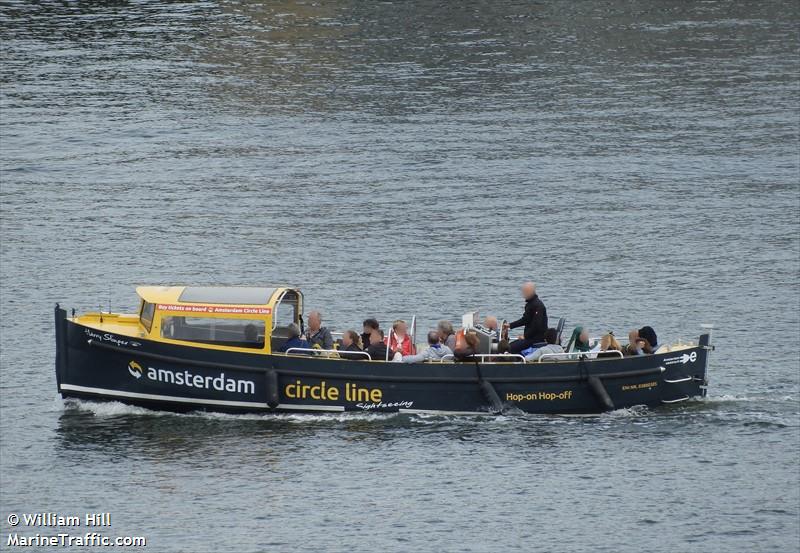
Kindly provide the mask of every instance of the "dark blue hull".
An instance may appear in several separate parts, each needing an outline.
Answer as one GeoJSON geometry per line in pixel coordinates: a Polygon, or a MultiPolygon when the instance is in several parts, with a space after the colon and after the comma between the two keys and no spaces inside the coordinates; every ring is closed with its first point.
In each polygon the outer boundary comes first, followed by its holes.
{"type": "Polygon", "coordinates": [[[496,413],[515,409],[530,413],[575,414],[600,412],[639,405],[655,407],[705,395],[708,335],[701,336],[700,346],[661,355],[543,363],[436,363],[414,364],[230,352],[168,344],[96,331],[68,320],[64,310],[56,308],[57,359],[56,368],[58,390],[62,396],[121,402],[160,410],[276,413],[287,412],[422,412],[467,414],[496,413]]]}

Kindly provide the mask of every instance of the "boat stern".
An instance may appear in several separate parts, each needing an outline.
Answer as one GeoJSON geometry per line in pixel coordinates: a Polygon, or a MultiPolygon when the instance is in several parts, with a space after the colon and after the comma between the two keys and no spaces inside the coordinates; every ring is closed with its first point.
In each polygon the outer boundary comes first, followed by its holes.
{"type": "Polygon", "coordinates": [[[664,370],[662,377],[664,385],[661,402],[665,404],[671,404],[683,402],[693,397],[705,397],[707,393],[708,378],[707,374],[709,354],[715,348],[711,343],[711,329],[708,327],[708,332],[704,332],[700,337],[698,345],[692,348],[663,354],[662,363],[664,370]]]}
{"type": "Polygon", "coordinates": [[[55,340],[56,344],[55,361],[55,371],[56,375],[57,391],[61,394],[61,384],[67,365],[67,360],[66,358],[68,350],[66,337],[67,335],[66,325],[67,321],[67,315],[66,310],[62,308],[57,302],[54,309],[55,326],[55,340]]]}

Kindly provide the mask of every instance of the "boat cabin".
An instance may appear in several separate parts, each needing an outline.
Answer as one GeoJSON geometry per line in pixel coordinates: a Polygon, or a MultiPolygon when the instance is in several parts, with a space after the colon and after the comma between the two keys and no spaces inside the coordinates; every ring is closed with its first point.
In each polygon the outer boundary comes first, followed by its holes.
{"type": "Polygon", "coordinates": [[[138,316],[109,313],[89,313],[76,318],[76,322],[104,331],[169,343],[222,350],[268,353],[275,351],[287,340],[289,324],[300,324],[303,307],[303,297],[300,289],[288,287],[226,287],[204,286],[143,286],[136,289],[140,299],[138,316]]]}

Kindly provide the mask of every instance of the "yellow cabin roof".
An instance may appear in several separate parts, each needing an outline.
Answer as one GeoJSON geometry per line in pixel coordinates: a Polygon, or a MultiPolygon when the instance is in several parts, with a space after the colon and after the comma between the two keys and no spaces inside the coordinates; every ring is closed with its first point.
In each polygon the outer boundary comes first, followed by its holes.
{"type": "Polygon", "coordinates": [[[286,287],[271,288],[267,287],[225,286],[141,286],[136,289],[137,294],[145,301],[149,303],[179,305],[183,304],[190,305],[196,304],[215,305],[258,306],[270,306],[273,299],[279,297],[280,293],[286,290],[286,287]]]}

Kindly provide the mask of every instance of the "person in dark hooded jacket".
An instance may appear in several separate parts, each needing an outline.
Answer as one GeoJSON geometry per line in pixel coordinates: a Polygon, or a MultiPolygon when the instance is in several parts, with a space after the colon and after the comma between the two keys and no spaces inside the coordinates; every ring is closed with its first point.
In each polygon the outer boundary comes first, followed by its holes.
{"type": "Polygon", "coordinates": [[[638,336],[646,340],[654,353],[659,347],[656,334],[653,328],[649,326],[644,326],[638,330],[638,336]]]}
{"type": "Polygon", "coordinates": [[[629,334],[629,344],[625,349],[625,355],[644,355],[654,353],[659,346],[657,342],[657,337],[655,332],[652,327],[645,326],[638,330],[632,330],[629,334]]]}
{"type": "Polygon", "coordinates": [[[511,329],[524,326],[524,334],[522,339],[515,340],[509,344],[508,353],[518,354],[536,344],[540,344],[545,342],[545,333],[548,328],[548,321],[546,307],[539,298],[536,292],[536,285],[532,282],[525,282],[521,288],[522,294],[526,301],[524,313],[522,317],[516,321],[507,324],[507,328],[511,329]]]}

